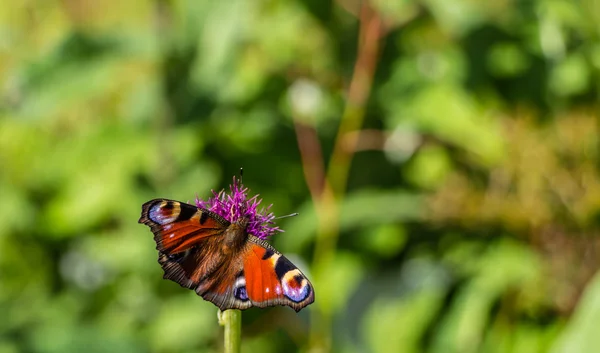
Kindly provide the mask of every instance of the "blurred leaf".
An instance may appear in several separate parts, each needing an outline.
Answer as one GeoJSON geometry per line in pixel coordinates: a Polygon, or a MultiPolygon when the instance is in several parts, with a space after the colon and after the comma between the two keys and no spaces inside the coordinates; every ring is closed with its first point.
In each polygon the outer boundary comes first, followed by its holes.
{"type": "Polygon", "coordinates": [[[514,77],[520,75],[529,67],[530,63],[528,58],[518,46],[512,43],[499,43],[492,47],[488,56],[488,65],[491,73],[499,77],[514,77]]]}
{"type": "Polygon", "coordinates": [[[349,299],[354,292],[364,274],[364,270],[358,258],[351,253],[338,251],[330,262],[324,263],[322,267],[318,268],[313,271],[314,275],[312,282],[318,295],[318,300],[316,304],[321,310],[330,314],[338,312],[346,306],[349,299]]]}
{"type": "MultiPolygon", "coordinates": [[[[157,315],[153,320],[148,332],[148,337],[151,347],[158,351],[171,350],[177,351],[189,349],[205,343],[215,335],[218,326],[217,319],[217,308],[211,303],[205,302],[194,293],[186,291],[185,293],[166,299],[162,302],[157,315]]],[[[177,284],[169,283],[169,285],[178,286],[177,284]]]]}
{"type": "Polygon", "coordinates": [[[465,0],[457,1],[451,5],[448,3],[441,0],[428,0],[424,2],[428,8],[438,20],[443,28],[454,34],[461,34],[483,21],[485,16],[484,7],[477,2],[465,0]]]}
{"type": "Polygon", "coordinates": [[[362,231],[359,239],[361,248],[362,246],[374,253],[379,257],[384,258],[389,258],[397,254],[405,245],[408,239],[408,236],[405,229],[400,225],[383,224],[372,228],[369,228],[362,231]]]}
{"type": "MultiPolygon", "coordinates": [[[[243,15],[251,15],[254,9],[252,4],[239,1],[213,3],[204,1],[200,2],[204,8],[195,10],[195,14],[202,14],[203,19],[195,18],[193,23],[204,27],[204,35],[198,36],[198,47],[199,53],[210,53],[210,55],[200,55],[192,71],[192,80],[197,87],[206,92],[218,96],[224,96],[225,90],[229,85],[229,80],[236,80],[234,69],[240,49],[238,37],[244,33],[248,25],[249,18],[243,15]]],[[[250,92],[257,92],[255,88],[250,92]]]]}
{"type": "Polygon", "coordinates": [[[550,351],[552,353],[583,352],[592,352],[600,346],[600,337],[597,332],[597,328],[600,323],[600,273],[597,273],[587,287],[570,323],[566,327],[564,331],[550,351]]]}
{"type": "Polygon", "coordinates": [[[10,342],[0,340],[0,353],[18,353],[19,351],[17,345],[13,344],[10,342]]]}
{"type": "Polygon", "coordinates": [[[272,343],[277,340],[277,336],[272,333],[273,332],[269,332],[264,334],[246,338],[244,337],[241,349],[241,352],[248,353],[256,352],[267,353],[272,353],[279,352],[276,345],[272,343]]]}
{"type": "Polygon", "coordinates": [[[423,134],[431,134],[442,140],[458,146],[474,155],[481,162],[486,165],[492,165],[498,163],[503,157],[505,146],[497,128],[498,121],[484,110],[482,106],[478,104],[461,89],[453,84],[438,84],[429,86],[417,93],[409,101],[399,100],[388,102],[389,108],[393,113],[394,119],[399,123],[412,123],[419,127],[423,134]]]}
{"type": "Polygon", "coordinates": [[[372,352],[398,352],[413,353],[421,352],[420,343],[428,327],[432,322],[443,303],[444,292],[431,288],[426,288],[402,298],[378,298],[371,306],[365,316],[363,323],[365,336],[372,352]]]}
{"type": "Polygon", "coordinates": [[[419,9],[417,3],[411,0],[388,1],[384,0],[373,0],[373,7],[380,13],[384,16],[386,20],[395,25],[399,25],[403,24],[407,22],[418,14],[419,9]]]}
{"type": "Polygon", "coordinates": [[[10,187],[10,184],[0,179],[0,187],[3,202],[0,205],[0,239],[4,236],[11,234],[12,232],[25,230],[30,223],[34,221],[36,215],[36,211],[32,204],[26,199],[26,195],[22,189],[10,187]]]}
{"type": "Polygon", "coordinates": [[[52,324],[37,330],[34,336],[34,348],[36,352],[45,353],[75,353],[84,351],[93,353],[112,352],[144,352],[143,348],[129,337],[120,335],[117,331],[99,331],[92,327],[85,325],[67,326],[63,326],[59,324],[52,324]]]}
{"type": "Polygon", "coordinates": [[[580,55],[573,55],[560,62],[552,71],[550,77],[550,87],[554,93],[560,96],[564,96],[580,94],[588,88],[589,82],[588,78],[590,75],[589,69],[584,57],[580,55]]]}
{"type": "Polygon", "coordinates": [[[273,132],[275,120],[275,114],[270,108],[264,107],[257,107],[249,112],[233,111],[229,110],[221,111],[216,111],[212,117],[216,127],[215,131],[218,135],[213,137],[221,144],[230,148],[234,147],[239,150],[254,151],[254,153],[262,153],[271,146],[265,142],[265,136],[270,136],[273,132]]]}
{"type": "Polygon", "coordinates": [[[409,162],[406,168],[406,179],[416,185],[425,189],[433,189],[443,183],[447,175],[451,172],[452,168],[451,161],[446,152],[446,150],[438,146],[426,146],[417,152],[415,157],[409,162]]]}
{"type": "MultiPolygon", "coordinates": [[[[355,228],[360,228],[389,223],[416,220],[422,218],[422,198],[418,195],[399,190],[389,191],[369,190],[365,189],[348,194],[341,209],[340,218],[340,227],[343,232],[355,228]]],[[[298,211],[300,215],[289,221],[284,233],[276,238],[282,249],[296,252],[306,246],[314,238],[317,231],[317,217],[311,203],[307,203],[298,211]]]]}
{"type": "Polygon", "coordinates": [[[508,289],[517,289],[525,283],[534,280],[541,274],[539,260],[531,251],[520,244],[508,241],[503,241],[493,246],[482,256],[478,258],[479,263],[475,277],[460,289],[456,296],[452,306],[441,324],[441,330],[434,340],[434,352],[477,352],[481,346],[481,342],[493,305],[508,289]]]}

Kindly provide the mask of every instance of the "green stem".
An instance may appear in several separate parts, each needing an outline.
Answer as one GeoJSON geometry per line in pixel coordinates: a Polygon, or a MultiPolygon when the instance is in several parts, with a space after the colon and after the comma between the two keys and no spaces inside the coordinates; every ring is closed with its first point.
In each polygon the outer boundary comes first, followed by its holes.
{"type": "Polygon", "coordinates": [[[241,345],[241,311],[236,309],[230,309],[223,311],[218,310],[218,321],[221,326],[224,326],[224,353],[239,353],[241,345]]]}
{"type": "MultiPolygon", "coordinates": [[[[360,131],[364,122],[366,105],[371,91],[380,50],[380,39],[384,33],[383,20],[370,6],[368,1],[363,1],[359,16],[360,26],[358,53],[353,75],[349,86],[347,103],[342,116],[325,179],[322,193],[315,200],[315,207],[319,216],[319,224],[316,237],[313,267],[315,283],[321,283],[327,280],[328,272],[334,259],[339,233],[340,206],[343,202],[346,191],[351,164],[358,141],[345,139],[349,133],[360,131]]],[[[316,306],[320,310],[311,312],[310,345],[313,351],[331,351],[333,312],[322,306],[316,306]]]]}

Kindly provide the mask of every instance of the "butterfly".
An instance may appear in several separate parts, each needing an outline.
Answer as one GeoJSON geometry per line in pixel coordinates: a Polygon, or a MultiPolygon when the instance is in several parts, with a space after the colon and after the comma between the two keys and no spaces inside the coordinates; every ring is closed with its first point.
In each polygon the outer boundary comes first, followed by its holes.
{"type": "Polygon", "coordinates": [[[222,310],[231,309],[246,309],[253,306],[262,308],[278,305],[289,306],[297,312],[314,301],[314,291],[310,282],[300,270],[266,241],[247,233],[248,218],[244,218],[232,223],[215,213],[189,204],[167,199],[154,199],[143,204],[141,216],[138,222],[149,226],[153,233],[159,255],[158,261],[164,271],[164,278],[169,279],[186,288],[192,289],[204,299],[213,303],[222,310]]]}

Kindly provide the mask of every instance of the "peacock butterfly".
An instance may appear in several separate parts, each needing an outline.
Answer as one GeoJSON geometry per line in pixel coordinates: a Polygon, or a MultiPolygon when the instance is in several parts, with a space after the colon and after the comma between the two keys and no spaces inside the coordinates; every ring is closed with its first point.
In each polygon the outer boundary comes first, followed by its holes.
{"type": "Polygon", "coordinates": [[[230,222],[214,212],[188,204],[168,199],[154,199],[143,204],[141,216],[138,222],[149,226],[153,233],[159,255],[158,260],[164,271],[164,277],[178,283],[183,287],[195,290],[198,295],[214,304],[222,310],[231,309],[246,309],[253,306],[262,308],[278,305],[289,306],[297,312],[314,301],[314,291],[310,282],[300,270],[267,242],[247,232],[248,219],[243,217],[235,222],[230,222]]]}

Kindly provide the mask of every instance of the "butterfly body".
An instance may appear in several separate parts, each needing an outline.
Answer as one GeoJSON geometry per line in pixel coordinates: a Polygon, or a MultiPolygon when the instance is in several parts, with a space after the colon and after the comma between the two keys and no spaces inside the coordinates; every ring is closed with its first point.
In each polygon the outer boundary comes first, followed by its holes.
{"type": "Polygon", "coordinates": [[[248,233],[247,228],[249,219],[242,218],[232,223],[213,212],[188,204],[166,199],[154,199],[144,204],[139,222],[151,227],[159,254],[158,260],[164,271],[164,278],[172,280],[187,288],[195,290],[197,294],[216,305],[222,310],[234,308],[243,310],[253,306],[262,308],[277,305],[287,305],[298,311],[314,301],[314,293],[312,285],[297,267],[265,241],[248,233]]]}

